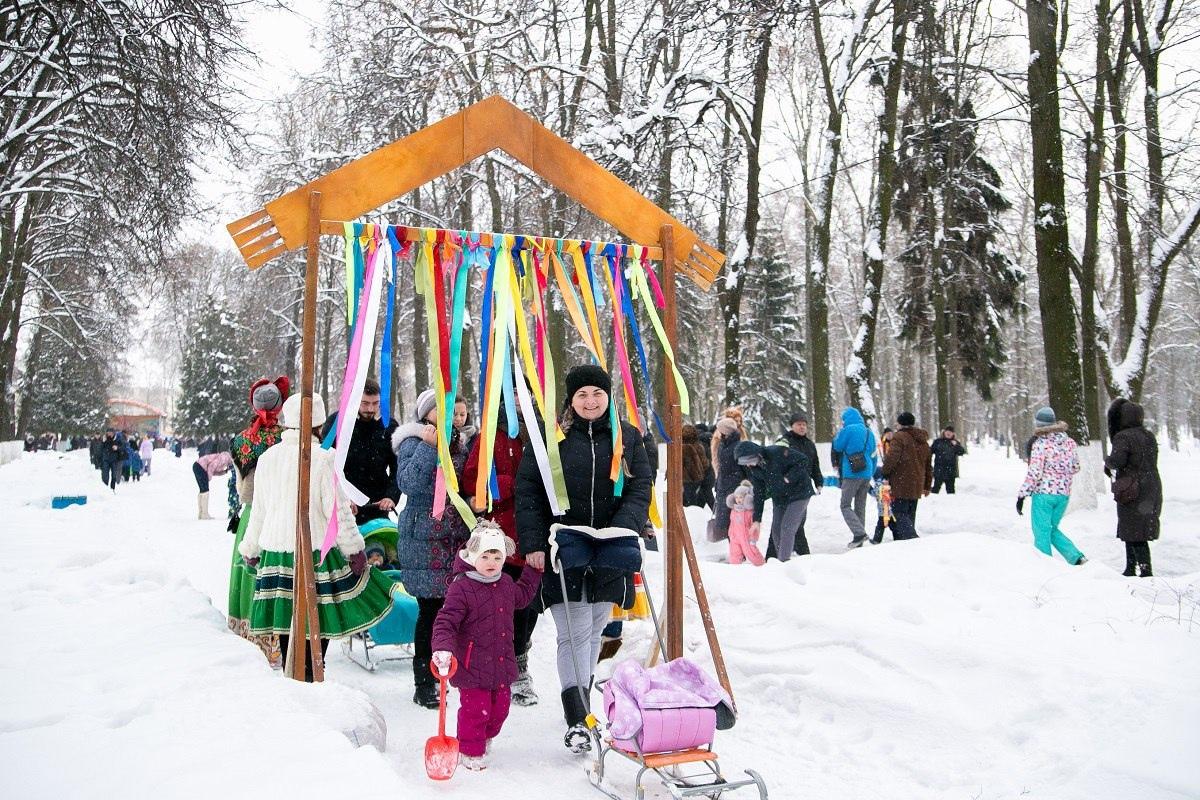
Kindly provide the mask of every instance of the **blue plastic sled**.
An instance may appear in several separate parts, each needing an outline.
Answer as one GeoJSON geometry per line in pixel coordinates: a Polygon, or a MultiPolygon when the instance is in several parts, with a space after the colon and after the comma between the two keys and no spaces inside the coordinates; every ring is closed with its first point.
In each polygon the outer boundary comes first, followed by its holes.
{"type": "Polygon", "coordinates": [[[385,570],[384,574],[395,581],[392,590],[392,608],[377,624],[363,632],[352,636],[344,641],[343,650],[349,659],[367,671],[374,672],[380,663],[387,661],[411,659],[414,655],[412,646],[415,636],[415,626],[418,614],[418,605],[416,599],[407,593],[401,581],[402,573],[398,570],[385,570]],[[386,655],[373,654],[380,646],[397,649],[386,655]],[[362,646],[362,656],[356,654],[355,641],[362,646]]]}

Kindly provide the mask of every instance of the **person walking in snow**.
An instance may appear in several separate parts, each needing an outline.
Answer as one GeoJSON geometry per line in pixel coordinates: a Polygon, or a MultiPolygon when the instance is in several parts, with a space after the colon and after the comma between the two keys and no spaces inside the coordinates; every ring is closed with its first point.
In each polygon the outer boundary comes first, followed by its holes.
{"type": "Polygon", "coordinates": [[[557,662],[565,720],[568,727],[563,742],[574,753],[584,753],[592,748],[588,724],[590,684],[600,651],[602,633],[611,618],[614,603],[627,610],[633,607],[635,596],[633,576],[641,567],[640,535],[648,515],[652,482],[649,462],[639,430],[617,418],[610,407],[611,377],[595,364],[571,368],[566,377],[565,406],[559,421],[565,436],[558,444],[569,505],[564,513],[555,517],[531,446],[527,446],[517,475],[516,516],[521,548],[529,564],[538,569],[562,567],[563,573],[546,572],[534,608],[550,611],[557,629],[557,662]],[[623,486],[618,488],[611,476],[616,452],[618,468],[623,471],[623,486]],[[617,454],[614,424],[620,425],[621,452],[617,454]],[[567,594],[564,598],[561,580],[565,580],[567,594]]]}
{"type": "MultiPolygon", "coordinates": [[[[872,482],[871,494],[875,497],[877,506],[877,518],[876,525],[872,538],[872,543],[877,545],[882,543],[885,528],[890,529],[895,540],[896,526],[895,516],[891,507],[891,493],[890,484],[884,479],[882,464],[876,467],[872,482]]],[[[889,450],[893,432],[893,428],[885,427],[882,434],[880,444],[880,454],[885,460],[889,450]]]]}
{"type": "Polygon", "coordinates": [[[139,446],[139,453],[142,463],[142,473],[148,477],[151,473],[151,464],[153,456],[154,445],[153,438],[148,435],[141,442],[139,446]]]}
{"type": "Polygon", "coordinates": [[[729,510],[723,501],[740,483],[744,476],[737,463],[735,452],[737,444],[748,437],[741,423],[741,410],[737,407],[731,407],[725,410],[724,415],[716,424],[710,443],[711,461],[715,471],[715,495],[718,500],[715,505],[715,518],[712,524],[712,541],[719,541],[728,538],[729,510]]]}
{"type": "Polygon", "coordinates": [[[875,435],[866,425],[861,412],[854,408],[846,408],[841,415],[843,426],[831,445],[831,460],[840,480],[841,492],[840,511],[852,535],[847,547],[852,549],[863,546],[867,539],[865,524],[866,505],[871,483],[875,470],[877,445],[875,435]]]}
{"type": "Polygon", "coordinates": [[[933,457],[933,473],[934,479],[931,492],[935,494],[939,493],[944,483],[947,494],[955,494],[955,482],[959,474],[958,459],[966,454],[966,449],[957,440],[954,428],[950,426],[946,426],[937,440],[932,443],[931,450],[933,457]]]}
{"type": "Polygon", "coordinates": [[[896,527],[893,531],[894,540],[904,540],[917,538],[915,523],[918,501],[928,495],[932,484],[932,459],[928,432],[917,427],[914,415],[910,412],[903,412],[896,417],[899,429],[894,432],[883,465],[883,477],[889,482],[892,498],[892,511],[896,519],[896,527]]]}
{"type": "Polygon", "coordinates": [[[755,566],[762,566],[766,560],[757,545],[757,531],[752,535],[754,504],[754,491],[752,483],[748,480],[743,480],[737,489],[724,500],[731,511],[729,534],[729,564],[740,564],[747,559],[755,566]]]}
{"type": "Polygon", "coordinates": [[[753,486],[753,518],[748,539],[757,541],[766,500],[771,499],[773,503],[771,534],[779,561],[788,561],[794,553],[808,556],[810,549],[802,531],[809,501],[814,493],[811,476],[811,469],[803,453],[783,445],[762,446],[752,441],[738,442],[735,453],[737,463],[746,473],[753,486]],[[795,543],[796,538],[802,538],[799,544],[795,543]]]}
{"type": "Polygon", "coordinates": [[[1084,564],[1087,559],[1059,527],[1067,507],[1073,478],[1080,468],[1076,445],[1067,433],[1068,425],[1057,420],[1055,413],[1050,407],[1042,407],[1034,417],[1036,439],[1033,444],[1025,478],[1020,488],[1016,505],[1018,514],[1023,514],[1024,499],[1032,497],[1031,518],[1035,547],[1047,555],[1052,555],[1052,547],[1060,553],[1069,564],[1084,564]]]}
{"type": "MultiPolygon", "coordinates": [[[[808,416],[801,411],[790,416],[788,429],[783,433],[782,442],[787,446],[804,454],[809,462],[814,492],[820,494],[824,484],[824,477],[821,471],[818,454],[815,443],[808,437],[808,416]]],[[[796,548],[807,543],[804,524],[802,523],[795,540],[796,548]]],[[[766,559],[776,557],[774,541],[768,537],[766,559]]],[[[804,554],[797,551],[797,555],[804,554]]]]}
{"type": "MultiPolygon", "coordinates": [[[[398,489],[408,498],[398,520],[397,556],[406,590],[417,599],[418,613],[414,638],[414,703],[431,710],[439,707],[438,684],[429,667],[433,626],[452,576],[456,554],[466,543],[469,531],[457,511],[448,505],[440,519],[432,516],[438,460],[437,443],[437,405],[435,391],[428,388],[417,397],[415,421],[399,425],[393,435],[392,444],[396,457],[396,477],[398,489]]],[[[458,439],[453,436],[448,443],[454,469],[461,475],[468,454],[462,451],[458,439]]]]}
{"type": "MultiPolygon", "coordinates": [[[[504,534],[514,542],[514,550],[506,556],[503,572],[513,580],[519,580],[525,565],[525,559],[516,544],[517,539],[515,487],[524,445],[529,440],[524,419],[520,420],[518,438],[508,436],[507,412],[502,402],[499,407],[493,451],[493,462],[499,494],[492,498],[491,509],[475,508],[477,513],[499,525],[504,534]]],[[[513,611],[513,643],[518,673],[517,679],[510,685],[512,702],[521,706],[532,706],[539,700],[528,671],[528,653],[539,613],[528,604],[513,611]]],[[[473,499],[479,471],[480,451],[482,437],[471,436],[471,447],[463,471],[461,486],[465,497],[473,499]]]]}
{"type": "Polygon", "coordinates": [[[262,378],[250,386],[249,398],[254,417],[249,426],[234,437],[231,444],[236,492],[242,508],[236,523],[228,591],[227,618],[229,628],[261,649],[273,667],[283,666],[279,640],[277,634],[251,635],[249,629],[256,577],[255,571],[245,565],[239,549],[247,528],[254,500],[255,472],[260,458],[268,449],[281,441],[284,430],[278,418],[289,395],[290,383],[287,377],[281,376],[273,380],[262,378]]]}
{"type": "Polygon", "coordinates": [[[209,513],[209,488],[211,479],[229,472],[233,466],[233,460],[231,454],[226,451],[222,451],[200,456],[193,465],[193,472],[198,488],[198,519],[203,520],[213,519],[209,513]]]}
{"type": "Polygon", "coordinates": [[[120,476],[125,450],[125,442],[124,435],[109,427],[100,443],[100,454],[99,459],[102,482],[115,492],[116,485],[120,480],[120,476]]]}
{"type": "Polygon", "coordinates": [[[698,426],[687,424],[682,426],[683,493],[683,505],[701,507],[712,506],[712,470],[709,451],[699,440],[698,426]],[[707,496],[705,492],[706,481],[708,482],[707,496]]]}
{"type": "MultiPolygon", "coordinates": [[[[301,435],[312,437],[308,518],[314,544],[320,543],[332,517],[336,522],[336,544],[322,560],[318,544],[312,555],[322,656],[330,639],[349,636],[373,626],[392,609],[392,580],[366,564],[363,539],[354,522],[349,504],[333,487],[334,451],[320,448],[316,428],[300,431],[302,395],[294,394],[285,401],[279,418],[284,429],[279,443],[262,452],[254,472],[254,493],[247,526],[239,550],[249,567],[256,571],[254,594],[250,611],[249,634],[257,636],[278,635],[283,652],[287,653],[293,612],[298,483],[301,435]]],[[[312,394],[312,418],[324,419],[325,407],[320,394],[312,394]]],[[[306,679],[311,680],[313,656],[305,639],[306,679]]]]}
{"type": "Polygon", "coordinates": [[[1107,418],[1111,449],[1105,461],[1105,474],[1115,478],[1112,487],[1118,518],[1117,537],[1126,544],[1126,566],[1122,575],[1148,577],[1153,575],[1149,543],[1158,539],[1163,498],[1162,485],[1157,466],[1158,448],[1155,437],[1144,425],[1144,412],[1142,406],[1122,398],[1117,398],[1108,409],[1107,418]]]}
{"type": "Polygon", "coordinates": [[[542,578],[541,571],[526,563],[516,581],[503,571],[505,560],[516,552],[515,543],[493,522],[481,520],[475,527],[466,545],[455,557],[454,579],[446,591],[445,601],[435,620],[432,637],[432,665],[442,676],[449,671],[452,656],[458,661],[457,671],[450,677],[450,683],[460,691],[457,731],[461,763],[465,768],[478,771],[486,768],[492,741],[499,733],[509,713],[512,686],[518,675],[513,640],[513,612],[529,605],[537,592],[542,578]]]}

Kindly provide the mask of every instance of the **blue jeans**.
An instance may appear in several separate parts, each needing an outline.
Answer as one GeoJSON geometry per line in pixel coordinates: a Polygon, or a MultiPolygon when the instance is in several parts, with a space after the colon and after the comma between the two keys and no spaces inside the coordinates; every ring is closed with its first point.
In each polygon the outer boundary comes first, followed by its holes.
{"type": "Polygon", "coordinates": [[[1052,555],[1052,547],[1060,553],[1069,564],[1077,564],[1083,555],[1068,537],[1059,529],[1059,525],[1068,505],[1069,497],[1064,495],[1033,494],[1031,520],[1035,546],[1046,555],[1052,555]]]}

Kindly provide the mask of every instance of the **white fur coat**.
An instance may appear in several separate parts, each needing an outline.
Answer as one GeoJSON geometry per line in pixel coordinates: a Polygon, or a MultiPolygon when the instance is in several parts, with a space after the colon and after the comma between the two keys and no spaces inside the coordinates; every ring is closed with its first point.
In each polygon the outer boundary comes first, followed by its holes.
{"type": "MultiPolygon", "coordinates": [[[[254,475],[254,498],[246,531],[238,549],[245,558],[256,558],[264,550],[294,553],[296,533],[296,512],[299,453],[299,431],[289,429],[284,431],[280,443],[270,448],[259,458],[254,475]]],[[[346,557],[364,550],[364,543],[347,500],[335,492],[332,482],[334,453],[321,449],[314,440],[311,463],[309,509],[310,530],[314,549],[319,549],[331,515],[336,513],[338,522],[337,546],[346,557]]]]}

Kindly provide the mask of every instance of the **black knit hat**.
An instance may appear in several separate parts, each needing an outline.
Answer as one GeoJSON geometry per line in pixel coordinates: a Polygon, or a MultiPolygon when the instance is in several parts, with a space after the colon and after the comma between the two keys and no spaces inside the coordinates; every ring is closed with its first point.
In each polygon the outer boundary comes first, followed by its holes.
{"type": "Polygon", "coordinates": [[[612,382],[608,373],[597,365],[590,364],[577,366],[571,369],[566,377],[566,399],[568,403],[579,389],[590,386],[598,387],[610,395],[612,382]]]}
{"type": "Polygon", "coordinates": [[[910,427],[915,425],[915,416],[910,412],[905,411],[899,414],[896,421],[902,426],[910,427]]]}

